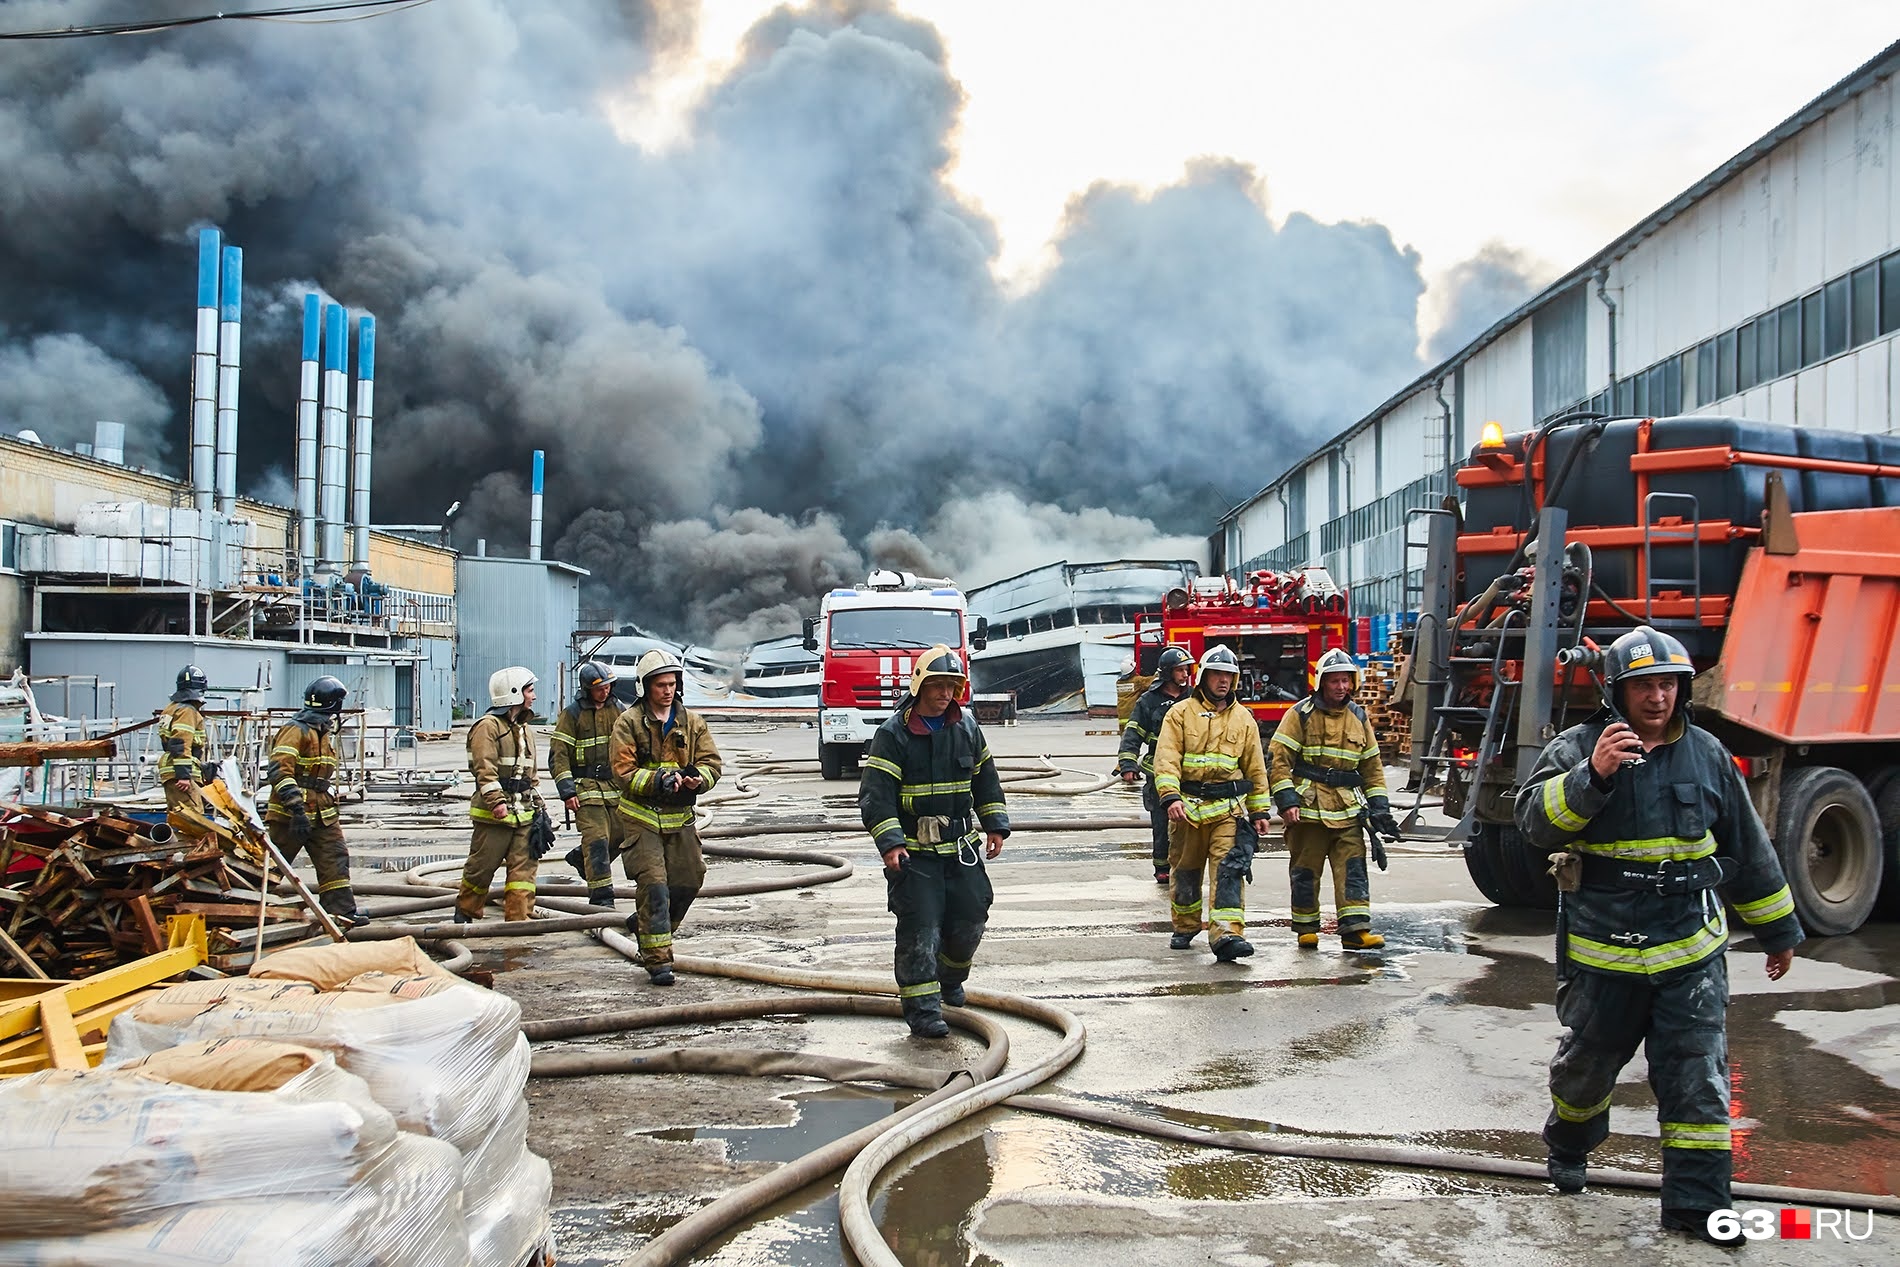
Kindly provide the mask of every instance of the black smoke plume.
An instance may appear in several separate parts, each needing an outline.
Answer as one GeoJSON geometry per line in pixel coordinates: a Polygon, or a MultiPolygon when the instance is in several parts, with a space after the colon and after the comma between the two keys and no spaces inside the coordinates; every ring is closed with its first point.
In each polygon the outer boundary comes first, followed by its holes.
{"type": "MultiPolygon", "coordinates": [[[[995,281],[996,229],[947,184],[963,97],[933,28],[869,0],[780,8],[754,27],[733,70],[698,102],[681,145],[648,152],[616,134],[611,115],[691,33],[695,6],[654,0],[455,0],[342,24],[219,22],[146,36],[5,44],[0,98],[0,425],[48,427],[57,438],[116,414],[142,460],[178,471],[185,446],[196,227],[214,223],[246,251],[247,314],[239,469],[247,488],[279,487],[290,460],[299,349],[294,294],[309,284],[379,318],[375,520],[432,523],[457,499],[456,544],[508,552],[525,544],[529,450],[548,450],[547,550],[594,570],[590,604],[683,636],[736,638],[789,624],[818,592],[880,561],[958,568],[960,580],[1071,554],[1154,552],[1158,536],[1205,537],[1217,515],[1416,371],[1418,261],[1380,226],[1271,216],[1263,178],[1236,162],[1205,159],[1159,191],[1098,185],[1073,200],[1045,276],[1019,295],[995,281]]],[[[203,10],[200,0],[18,0],[0,13],[8,31],[203,10]]]]}

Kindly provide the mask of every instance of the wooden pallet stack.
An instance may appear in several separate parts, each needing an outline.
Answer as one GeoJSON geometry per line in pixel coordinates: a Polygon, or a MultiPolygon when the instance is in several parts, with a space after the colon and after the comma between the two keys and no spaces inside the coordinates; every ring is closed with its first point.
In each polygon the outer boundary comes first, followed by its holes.
{"type": "Polygon", "coordinates": [[[1410,716],[1391,707],[1390,699],[1395,673],[1388,665],[1373,658],[1363,670],[1354,699],[1364,709],[1378,739],[1383,757],[1390,761],[1408,751],[1410,743],[1410,716]]]}
{"type": "Polygon", "coordinates": [[[166,919],[172,915],[202,915],[208,930],[208,964],[221,968],[247,966],[256,947],[306,939],[318,931],[304,902],[262,893],[263,870],[217,837],[187,842],[171,837],[170,829],[105,813],[80,820],[40,808],[0,802],[0,960],[0,974],[79,979],[167,948],[166,919]]]}

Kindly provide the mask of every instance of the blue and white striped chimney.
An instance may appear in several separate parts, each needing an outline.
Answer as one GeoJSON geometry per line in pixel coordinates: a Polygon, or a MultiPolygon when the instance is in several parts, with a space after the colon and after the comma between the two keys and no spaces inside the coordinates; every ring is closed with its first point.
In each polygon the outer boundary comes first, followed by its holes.
{"type": "Polygon", "coordinates": [[[347,373],[347,315],[343,306],[327,304],[324,314],[322,393],[321,409],[320,506],[322,544],[318,572],[335,573],[345,561],[344,534],[347,511],[346,498],[348,430],[347,373]]]}
{"type": "Polygon", "coordinates": [[[321,297],[313,292],[305,295],[300,384],[296,420],[296,453],[295,486],[298,517],[298,572],[307,578],[315,571],[318,548],[317,523],[319,358],[322,334],[323,308],[321,297]]]}
{"type": "Polygon", "coordinates": [[[369,552],[371,473],[371,452],[373,425],[375,320],[370,314],[359,317],[355,417],[352,439],[353,478],[353,570],[368,571],[370,565],[369,552]]]}
{"type": "Polygon", "coordinates": [[[529,560],[540,560],[542,555],[543,490],[544,484],[544,450],[535,450],[533,454],[533,470],[531,504],[531,518],[529,548],[529,560]]]}
{"type": "Polygon", "coordinates": [[[196,338],[192,369],[190,477],[196,509],[202,512],[212,511],[214,504],[219,321],[219,279],[222,239],[218,229],[210,228],[200,230],[196,338]]]}
{"type": "Polygon", "coordinates": [[[236,509],[236,457],[240,363],[242,248],[226,245],[222,250],[219,304],[218,361],[215,455],[215,483],[217,508],[222,514],[231,515],[236,509]]]}

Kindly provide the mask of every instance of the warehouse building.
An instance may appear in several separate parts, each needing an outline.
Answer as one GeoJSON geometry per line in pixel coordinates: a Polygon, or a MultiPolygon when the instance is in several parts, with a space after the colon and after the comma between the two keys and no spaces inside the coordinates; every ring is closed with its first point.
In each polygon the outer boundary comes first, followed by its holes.
{"type": "Polygon", "coordinates": [[[1412,608],[1405,581],[1420,565],[1406,550],[1408,510],[1436,506],[1457,491],[1452,477],[1487,420],[1513,433],[1577,408],[1648,417],[1699,412],[1885,436],[1900,429],[1900,160],[1894,133],[1900,46],[1896,43],[1356,422],[1223,517],[1214,538],[1218,569],[1238,575],[1250,570],[1319,564],[1350,589],[1353,612],[1383,618],[1412,608]]]}

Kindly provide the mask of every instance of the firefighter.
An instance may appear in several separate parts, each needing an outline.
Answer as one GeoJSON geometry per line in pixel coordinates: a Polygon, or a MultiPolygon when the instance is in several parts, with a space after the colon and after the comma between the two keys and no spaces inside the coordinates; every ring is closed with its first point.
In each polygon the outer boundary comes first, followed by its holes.
{"type": "Polygon", "coordinates": [[[477,785],[468,810],[473,823],[470,849],[456,905],[455,922],[480,921],[495,870],[505,866],[504,920],[519,921],[530,918],[534,904],[537,861],[530,848],[529,833],[537,811],[546,812],[537,785],[537,763],[528,719],[532,716],[537,679],[529,668],[514,666],[496,671],[488,680],[492,707],[471,727],[467,741],[469,766],[477,785]]]}
{"type": "Polygon", "coordinates": [[[1363,708],[1351,699],[1359,680],[1359,669],[1347,652],[1334,647],[1323,654],[1317,664],[1314,692],[1287,711],[1271,740],[1271,793],[1286,826],[1291,894],[1291,922],[1301,948],[1317,948],[1321,926],[1319,884],[1322,871],[1331,868],[1338,933],[1346,950],[1382,948],[1384,937],[1372,932],[1365,832],[1366,819],[1384,835],[1398,837],[1398,826],[1391,816],[1379,742],[1363,708]]]}
{"type": "Polygon", "coordinates": [[[706,722],[681,702],[684,666],[672,652],[654,648],[635,665],[640,698],[614,722],[607,758],[621,791],[616,810],[623,820],[622,863],[627,877],[636,884],[635,912],[626,919],[629,931],[635,934],[651,984],[668,987],[674,983],[672,941],[704,880],[706,870],[695,822],[694,804],[699,795],[715,786],[722,773],[722,759],[706,722]]]}
{"type": "Polygon", "coordinates": [[[1725,1030],[1728,931],[1721,893],[1725,893],[1766,954],[1766,975],[1776,981],[1786,973],[1803,934],[1777,856],[1729,752],[1712,734],[1692,724],[1689,697],[1694,668],[1681,642],[1646,625],[1620,636],[1604,655],[1610,707],[1551,740],[1516,800],[1516,824],[1530,846],[1549,855],[1559,888],[1557,1017],[1564,1029],[1549,1069],[1552,1108],[1544,1129],[1549,1177],[1562,1193],[1579,1192],[1587,1181],[1586,1155],[1609,1134],[1609,1104],[1621,1069],[1643,1044],[1657,1104],[1663,1160],[1660,1224],[1727,1247],[1742,1243],[1711,1234],[1706,1216],[1731,1205],[1730,1077],[1725,1030]]]}
{"type": "Polygon", "coordinates": [[[1155,752],[1155,787],[1170,822],[1171,902],[1172,926],[1170,949],[1188,949],[1203,926],[1203,872],[1211,866],[1215,875],[1213,905],[1206,921],[1215,958],[1226,963],[1254,953],[1245,936],[1244,895],[1256,841],[1268,828],[1267,772],[1253,713],[1235,701],[1239,665],[1232,649],[1218,644],[1204,651],[1193,691],[1171,707],[1162,720],[1155,752]]]}
{"type": "Polygon", "coordinates": [[[1172,706],[1189,692],[1194,666],[1192,656],[1180,646],[1167,646],[1159,655],[1153,684],[1140,697],[1122,734],[1118,755],[1118,774],[1130,786],[1141,778],[1143,807],[1150,815],[1154,875],[1157,885],[1168,886],[1170,873],[1168,816],[1156,793],[1154,778],[1154,751],[1162,719],[1172,706]]]}
{"type": "Polygon", "coordinates": [[[611,693],[616,677],[609,668],[592,661],[580,665],[576,674],[578,689],[575,699],[557,718],[549,744],[549,770],[567,810],[573,814],[582,839],[581,847],[568,853],[565,860],[585,877],[590,905],[613,908],[613,861],[625,832],[615,808],[619,793],[609,761],[609,746],[614,726],[624,709],[611,693]]]}
{"type": "Polygon", "coordinates": [[[340,826],[338,804],[331,784],[340,761],[334,735],[348,689],[339,679],[325,674],[311,682],[304,693],[303,709],[276,733],[269,756],[270,798],[266,813],[267,830],[286,860],[292,862],[306,848],[318,877],[319,903],[345,926],[360,926],[370,921],[357,910],[349,876],[349,857],[340,826]]]}
{"type": "Polygon", "coordinates": [[[998,857],[1010,830],[1000,779],[976,717],[959,703],[969,678],[960,657],[941,643],[918,656],[908,690],[872,737],[862,761],[861,818],[880,853],[885,870],[888,909],[896,916],[894,971],[905,1019],[912,1036],[937,1040],[949,1034],[940,1008],[965,1004],[965,984],[986,926],[993,891],[983,861],[998,857]]]}
{"type": "Polygon", "coordinates": [[[210,817],[200,787],[219,778],[218,768],[208,761],[208,732],[202,709],[209,678],[197,665],[187,665],[179,670],[169,704],[160,713],[157,729],[160,751],[157,767],[159,780],[165,790],[169,825],[182,840],[195,841],[204,836],[200,820],[210,817]]]}

